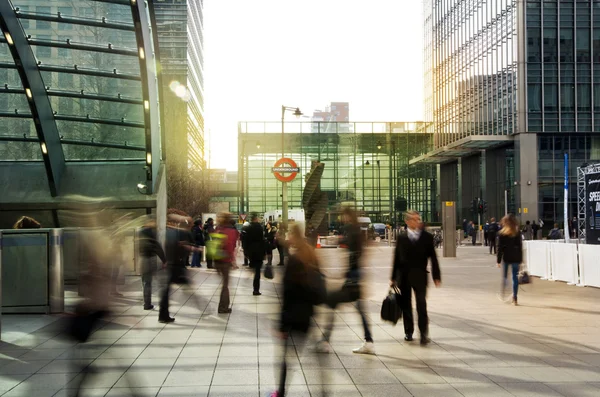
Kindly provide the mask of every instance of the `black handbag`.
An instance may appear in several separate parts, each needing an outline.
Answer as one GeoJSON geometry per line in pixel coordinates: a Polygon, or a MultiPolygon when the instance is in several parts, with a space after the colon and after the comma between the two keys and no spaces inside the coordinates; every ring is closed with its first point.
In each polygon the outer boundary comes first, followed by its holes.
{"type": "Polygon", "coordinates": [[[397,286],[393,286],[395,287],[390,288],[388,295],[383,301],[381,311],[381,316],[382,320],[390,322],[396,325],[402,316],[401,299],[401,295],[400,291],[397,286]]]}
{"type": "Polygon", "coordinates": [[[267,279],[273,279],[274,277],[273,273],[272,266],[268,265],[265,268],[264,273],[264,277],[267,279]]]}

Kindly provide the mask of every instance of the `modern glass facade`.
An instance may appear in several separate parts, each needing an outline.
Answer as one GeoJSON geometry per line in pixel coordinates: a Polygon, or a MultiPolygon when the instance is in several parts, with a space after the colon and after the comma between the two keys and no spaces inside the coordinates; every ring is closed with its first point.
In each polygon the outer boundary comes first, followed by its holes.
{"type": "Polygon", "coordinates": [[[204,98],[203,11],[203,0],[152,0],[154,4],[159,38],[160,58],[163,76],[163,92],[165,100],[165,125],[167,140],[167,157],[171,163],[175,162],[182,166],[201,171],[206,167],[205,156],[204,110],[204,98]]]}
{"type": "Polygon", "coordinates": [[[575,1],[528,1],[526,9],[527,43],[527,79],[528,101],[527,105],[528,131],[542,133],[583,133],[600,132],[600,1],[575,1]]]}
{"type": "MultiPolygon", "coordinates": [[[[13,0],[13,6],[36,59],[60,134],[65,160],[145,160],[144,108],[135,29],[130,5],[92,1],[63,1],[13,0]]],[[[0,43],[0,86],[5,86],[0,91],[0,160],[42,160],[40,145],[23,84],[5,38],[0,43]]]]}
{"type": "Polygon", "coordinates": [[[446,1],[425,1],[425,44],[424,48],[426,120],[434,120],[434,147],[439,148],[471,135],[506,135],[514,133],[516,128],[516,46],[517,2],[512,0],[492,1],[481,0],[469,1],[456,0],[446,1]]]}
{"type": "Polygon", "coordinates": [[[482,195],[495,209],[493,216],[503,215],[504,200],[502,192],[507,191],[509,209],[520,214],[523,221],[542,219],[548,226],[563,220],[564,153],[569,154],[569,216],[577,216],[576,167],[600,158],[600,0],[547,1],[543,0],[448,1],[430,0],[425,2],[425,88],[427,120],[432,121],[435,134],[434,143],[426,155],[411,160],[411,164],[427,161],[439,164],[442,174],[456,172],[455,185],[442,187],[441,198],[462,202],[462,217],[469,217],[467,202],[482,195]],[[463,171],[465,167],[478,174],[480,181],[471,183],[463,171]],[[489,168],[505,171],[492,173],[489,168]]]}
{"type": "MultiPolygon", "coordinates": [[[[336,214],[342,205],[350,203],[377,222],[397,221],[401,213],[395,209],[396,199],[406,199],[408,207],[421,211],[428,222],[437,221],[435,166],[429,165],[409,166],[408,161],[415,151],[427,146],[432,138],[425,123],[355,123],[338,123],[344,126],[339,129],[337,123],[324,123],[316,129],[320,131],[353,131],[349,132],[313,133],[315,122],[285,122],[285,156],[293,159],[301,170],[295,180],[288,185],[288,200],[290,208],[302,208],[302,198],[306,175],[311,169],[312,162],[323,162],[325,166],[320,187],[328,196],[328,206],[330,214],[336,214]]],[[[263,212],[281,208],[281,182],[277,181],[271,172],[271,168],[277,159],[281,158],[281,124],[241,122],[239,126],[239,181],[241,194],[239,208],[240,212],[263,212]]]]}
{"type": "Polygon", "coordinates": [[[151,33],[151,11],[144,2],[88,0],[5,0],[0,3],[0,171],[0,185],[4,189],[0,199],[0,228],[10,227],[20,215],[32,216],[48,227],[69,225],[68,210],[77,207],[78,197],[85,196],[95,205],[109,206],[114,209],[141,215],[156,210],[157,204],[156,194],[159,184],[159,169],[161,162],[161,147],[157,74],[158,67],[154,54],[154,42],[151,33]],[[144,192],[135,188],[137,184],[144,185],[144,192]]]}

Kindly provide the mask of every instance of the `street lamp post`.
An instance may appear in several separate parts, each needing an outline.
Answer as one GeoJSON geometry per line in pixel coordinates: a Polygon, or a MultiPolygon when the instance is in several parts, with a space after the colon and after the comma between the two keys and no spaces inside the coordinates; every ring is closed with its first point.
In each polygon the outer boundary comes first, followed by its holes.
{"type": "MultiPolygon", "coordinates": [[[[281,110],[281,128],[282,132],[281,139],[281,158],[285,157],[284,123],[285,113],[287,111],[291,111],[297,118],[303,115],[298,107],[288,107],[282,105],[281,110]]],[[[284,231],[287,231],[288,219],[288,195],[287,182],[282,182],[282,223],[281,227],[284,231]]]]}

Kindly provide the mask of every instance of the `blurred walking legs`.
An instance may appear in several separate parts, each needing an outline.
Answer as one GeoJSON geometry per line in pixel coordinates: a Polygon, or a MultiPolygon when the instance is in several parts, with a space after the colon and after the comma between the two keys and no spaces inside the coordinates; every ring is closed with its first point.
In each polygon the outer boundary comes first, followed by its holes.
{"type": "Polygon", "coordinates": [[[142,279],[143,292],[144,308],[146,310],[151,310],[153,307],[151,300],[152,296],[152,290],[153,272],[146,272],[148,273],[143,273],[141,277],[142,279]]]}
{"type": "Polygon", "coordinates": [[[217,270],[221,273],[222,277],[222,287],[218,309],[218,313],[229,313],[232,311],[229,307],[230,303],[229,284],[229,276],[231,265],[231,263],[217,261],[216,264],[217,270]]]}
{"type": "MultiPolygon", "coordinates": [[[[291,333],[287,333],[283,338],[283,348],[278,391],[277,397],[281,397],[285,396],[286,383],[288,383],[287,370],[287,356],[289,353],[288,348],[293,350],[295,346],[297,355],[300,356],[307,341],[307,334],[297,331],[292,331],[291,333]]],[[[325,371],[319,371],[321,378],[322,396],[326,397],[327,393],[325,377],[325,371]]],[[[326,356],[317,353],[318,364],[319,362],[319,368],[325,368],[326,364],[325,362],[326,356]]]]}

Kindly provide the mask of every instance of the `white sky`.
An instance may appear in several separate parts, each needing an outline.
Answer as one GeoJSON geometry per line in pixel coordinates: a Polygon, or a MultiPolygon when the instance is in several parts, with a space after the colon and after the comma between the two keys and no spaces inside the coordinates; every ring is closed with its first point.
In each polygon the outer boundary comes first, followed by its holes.
{"type": "Polygon", "coordinates": [[[334,101],[350,102],[350,121],[417,121],[423,118],[422,44],[423,40],[422,1],[414,0],[204,0],[205,74],[205,118],[206,132],[210,132],[211,168],[237,169],[237,121],[279,121],[281,116],[281,105],[299,107],[306,116],[334,101]]]}

